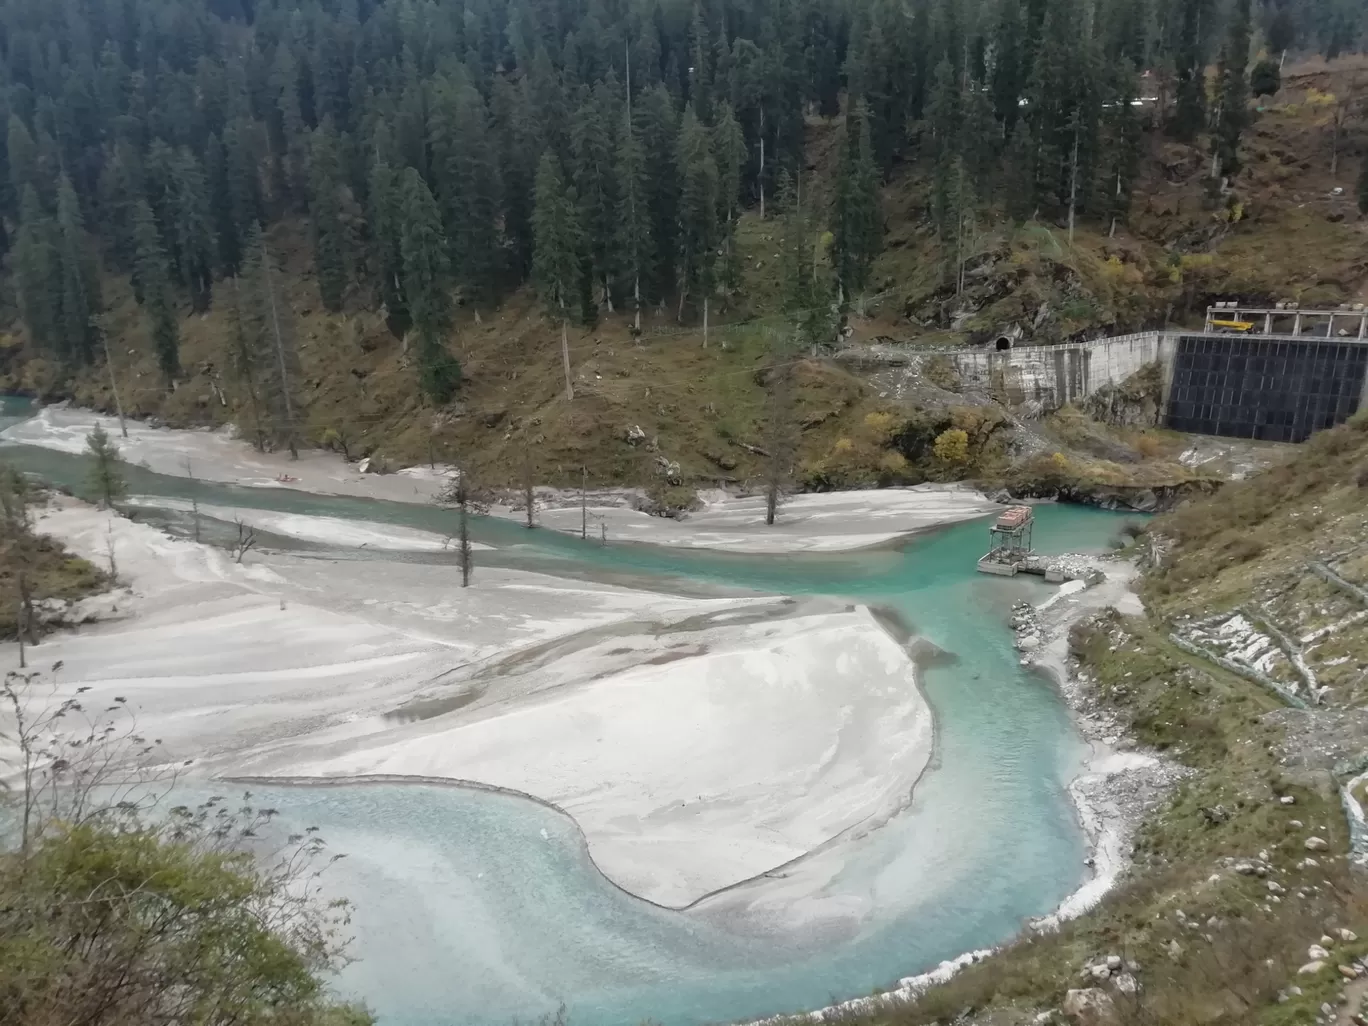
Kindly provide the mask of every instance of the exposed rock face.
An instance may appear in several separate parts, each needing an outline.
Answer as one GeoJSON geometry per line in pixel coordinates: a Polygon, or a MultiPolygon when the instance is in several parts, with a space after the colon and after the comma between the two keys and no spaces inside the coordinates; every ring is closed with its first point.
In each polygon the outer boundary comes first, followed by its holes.
{"type": "Polygon", "coordinates": [[[1081,1026],[1102,1026],[1113,1021],[1114,1004],[1110,995],[1098,988],[1085,988],[1083,989],[1072,989],[1067,992],[1062,1008],[1063,1013],[1081,1026]]]}

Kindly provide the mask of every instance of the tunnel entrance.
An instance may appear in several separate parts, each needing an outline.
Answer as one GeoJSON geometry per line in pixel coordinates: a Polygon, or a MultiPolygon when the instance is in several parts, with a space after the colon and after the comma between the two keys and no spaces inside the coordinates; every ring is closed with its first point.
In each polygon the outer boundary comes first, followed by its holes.
{"type": "Polygon", "coordinates": [[[995,345],[997,351],[1006,351],[1012,349],[1012,343],[1010,338],[1006,335],[997,337],[995,345]]]}

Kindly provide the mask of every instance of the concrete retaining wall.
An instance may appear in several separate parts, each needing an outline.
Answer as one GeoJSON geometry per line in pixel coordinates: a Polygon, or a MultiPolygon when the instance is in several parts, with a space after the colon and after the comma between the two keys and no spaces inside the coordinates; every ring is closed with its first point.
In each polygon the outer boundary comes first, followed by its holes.
{"type": "Polygon", "coordinates": [[[1013,405],[1032,402],[1047,411],[1086,397],[1107,384],[1118,384],[1155,360],[1171,366],[1176,338],[1160,332],[1149,332],[1089,342],[1013,349],[1004,351],[959,351],[947,354],[963,384],[1002,391],[1013,405]]]}

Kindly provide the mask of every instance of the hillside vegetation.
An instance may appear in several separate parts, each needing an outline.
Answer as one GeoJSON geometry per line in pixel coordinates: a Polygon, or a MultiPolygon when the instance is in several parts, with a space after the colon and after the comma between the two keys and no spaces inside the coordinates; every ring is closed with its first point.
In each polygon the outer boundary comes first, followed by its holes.
{"type": "Polygon", "coordinates": [[[10,323],[0,355],[3,386],[184,425],[232,424],[264,446],[327,445],[380,467],[429,459],[462,462],[499,484],[531,465],[541,481],[673,487],[754,482],[776,462],[794,487],[824,488],[973,476],[1022,488],[1184,485],[1180,440],[1141,428],[1109,439],[1106,458],[1047,423],[1023,428],[1003,397],[927,393],[903,401],[828,358],[834,348],[882,337],[913,344],[975,342],[1006,331],[1037,343],[1185,321],[1217,295],[1327,302],[1358,299],[1367,271],[1353,197],[1362,141],[1360,58],[1346,55],[1363,31],[1357,2],[1213,6],[1208,0],[1104,0],[1084,19],[1079,0],[847,5],[837,0],[637,4],[381,3],[342,13],[289,3],[136,2],[116,11],[68,0],[6,7],[0,66],[7,120],[0,191],[10,323]],[[1279,80],[1271,58],[1292,46],[1279,80]]]}

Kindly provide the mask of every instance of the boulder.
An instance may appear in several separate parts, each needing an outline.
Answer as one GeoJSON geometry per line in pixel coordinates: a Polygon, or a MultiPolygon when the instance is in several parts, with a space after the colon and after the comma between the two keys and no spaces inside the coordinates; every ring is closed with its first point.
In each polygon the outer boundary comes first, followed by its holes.
{"type": "Polygon", "coordinates": [[[1327,841],[1317,836],[1310,836],[1304,843],[1305,849],[1309,851],[1327,851],[1329,846],[1327,841]]]}
{"type": "Polygon", "coordinates": [[[1319,944],[1313,944],[1308,948],[1307,957],[1312,960],[1318,960],[1322,961],[1328,959],[1328,952],[1326,948],[1319,944]]]}
{"type": "Polygon", "coordinates": [[[1114,978],[1113,983],[1118,992],[1130,995],[1137,993],[1139,989],[1139,984],[1135,977],[1129,973],[1121,973],[1114,978]]]}
{"type": "Polygon", "coordinates": [[[1113,1004],[1110,996],[1099,988],[1085,988],[1083,989],[1070,989],[1066,994],[1062,1007],[1064,1014],[1082,1026],[1099,1026],[1112,1020],[1113,1004]]]}
{"type": "Polygon", "coordinates": [[[1322,960],[1313,960],[1301,966],[1298,970],[1298,975],[1312,975],[1320,973],[1325,967],[1326,963],[1322,960]]]}
{"type": "Polygon", "coordinates": [[[1346,928],[1339,928],[1336,932],[1343,943],[1352,943],[1358,940],[1357,936],[1353,931],[1346,928]]]}

